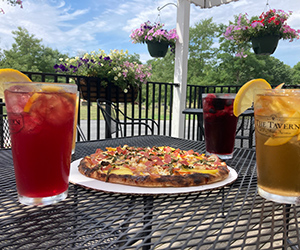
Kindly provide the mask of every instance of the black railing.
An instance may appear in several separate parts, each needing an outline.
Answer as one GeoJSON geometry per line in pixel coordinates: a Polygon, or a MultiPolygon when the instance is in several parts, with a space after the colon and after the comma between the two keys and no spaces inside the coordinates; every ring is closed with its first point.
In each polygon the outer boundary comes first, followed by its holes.
{"type": "MultiPolygon", "coordinates": [[[[242,85],[235,85],[217,86],[213,86],[187,85],[187,89],[186,108],[202,108],[202,93],[237,93],[242,85]]],[[[197,140],[197,125],[198,119],[197,115],[186,114],[186,118],[185,137],[187,139],[197,140]]],[[[239,132],[241,137],[244,137],[245,132],[249,133],[249,124],[252,117],[244,117],[244,121],[238,121],[243,124],[237,124],[243,126],[248,123],[247,127],[241,127],[239,132]],[[243,131],[247,129],[248,131],[243,131]]],[[[282,88],[293,88],[295,89],[300,88],[300,85],[293,85],[285,84],[282,88]]],[[[242,138],[238,146],[244,146],[248,144],[248,141],[244,141],[242,138]]],[[[272,86],[273,89],[277,86],[272,86]]]]}
{"type": "MultiPolygon", "coordinates": [[[[100,111],[97,107],[96,99],[105,97],[106,99],[114,101],[122,110],[126,115],[137,119],[142,118],[150,118],[156,120],[159,126],[157,128],[150,124],[154,129],[152,134],[165,135],[171,135],[172,106],[173,94],[173,87],[179,84],[169,83],[149,82],[145,84],[141,84],[139,89],[128,88],[127,93],[121,91],[117,91],[117,87],[109,83],[104,90],[101,86],[101,79],[97,78],[92,78],[81,76],[34,72],[24,72],[32,81],[39,82],[48,82],[69,83],[78,85],[78,89],[81,93],[81,100],[79,104],[78,115],[78,124],[87,139],[87,140],[102,139],[106,138],[104,119],[100,111]]],[[[130,136],[147,134],[151,133],[147,130],[143,130],[141,126],[135,127],[129,125],[124,127],[124,131],[123,136],[130,136]]],[[[82,139],[78,133],[77,140],[79,141],[82,139]]],[[[120,137],[117,133],[116,137],[120,137]]]]}
{"type": "MultiPolygon", "coordinates": [[[[70,83],[77,84],[78,88],[81,92],[81,100],[79,104],[78,118],[78,124],[87,139],[87,140],[102,139],[106,138],[105,129],[105,124],[104,119],[100,111],[97,107],[96,99],[105,96],[108,100],[112,100],[123,110],[125,114],[133,118],[148,118],[156,120],[159,126],[153,130],[153,134],[164,135],[171,135],[173,95],[174,88],[179,86],[179,84],[173,83],[150,82],[143,84],[137,89],[129,88],[127,93],[118,92],[114,98],[113,94],[117,88],[109,83],[105,90],[100,86],[101,79],[89,78],[88,77],[36,72],[24,72],[32,81],[49,82],[70,83]]],[[[234,85],[226,86],[209,86],[187,85],[187,90],[186,107],[193,108],[202,108],[202,93],[237,93],[241,86],[234,85]]],[[[188,139],[197,140],[197,124],[198,120],[196,115],[186,115],[185,138],[188,139]]],[[[141,126],[137,127],[129,126],[124,126],[124,131],[123,136],[130,136],[147,134],[151,133],[147,130],[143,130],[141,126]]],[[[285,88],[300,88],[300,85],[286,85],[285,88]]],[[[79,141],[82,139],[78,133],[77,140],[79,141]]],[[[4,138],[0,138],[1,147],[5,146],[1,143],[4,138]]],[[[0,111],[3,117],[3,106],[0,111]]],[[[116,137],[120,136],[117,133],[116,137]]]]}

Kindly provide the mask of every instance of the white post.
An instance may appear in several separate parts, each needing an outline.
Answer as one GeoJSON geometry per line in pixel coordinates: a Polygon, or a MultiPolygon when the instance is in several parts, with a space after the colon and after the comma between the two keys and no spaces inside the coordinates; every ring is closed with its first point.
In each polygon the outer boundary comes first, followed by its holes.
{"type": "Polygon", "coordinates": [[[184,110],[186,101],[187,74],[188,66],[189,33],[190,7],[190,0],[177,0],[177,25],[176,27],[179,39],[176,44],[175,59],[174,79],[174,83],[178,83],[181,85],[178,87],[174,87],[173,107],[172,122],[172,136],[182,138],[184,138],[184,131],[185,115],[181,113],[184,110]]]}

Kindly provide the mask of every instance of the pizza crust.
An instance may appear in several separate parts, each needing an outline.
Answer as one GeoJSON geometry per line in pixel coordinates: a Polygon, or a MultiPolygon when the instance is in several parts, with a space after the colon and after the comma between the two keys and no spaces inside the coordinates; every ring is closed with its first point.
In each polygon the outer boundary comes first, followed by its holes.
{"type": "Polygon", "coordinates": [[[125,174],[121,175],[112,173],[104,173],[100,171],[101,165],[101,161],[97,164],[92,165],[90,156],[87,156],[81,160],[78,169],[80,173],[88,177],[102,181],[119,184],[129,185],[133,186],[150,187],[180,187],[197,186],[209,184],[221,181],[227,178],[229,174],[229,170],[226,165],[222,165],[218,166],[218,171],[213,174],[201,173],[197,173],[181,174],[177,173],[170,175],[160,175],[159,177],[156,175],[133,175],[125,174]]]}

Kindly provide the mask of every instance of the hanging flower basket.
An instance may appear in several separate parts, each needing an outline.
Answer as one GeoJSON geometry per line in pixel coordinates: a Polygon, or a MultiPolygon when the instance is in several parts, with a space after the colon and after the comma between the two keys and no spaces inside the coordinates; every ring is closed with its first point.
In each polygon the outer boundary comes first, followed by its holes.
{"type": "Polygon", "coordinates": [[[268,55],[273,54],[275,50],[279,39],[288,40],[291,42],[295,39],[300,39],[300,30],[296,30],[290,27],[287,23],[287,19],[291,16],[292,12],[290,11],[287,13],[282,10],[271,9],[271,10],[262,13],[259,17],[255,17],[255,16],[248,20],[247,14],[241,14],[235,17],[235,21],[230,23],[230,24],[226,29],[225,33],[223,34],[226,39],[235,41],[235,45],[237,46],[237,56],[241,57],[245,57],[248,55],[243,55],[243,48],[239,45],[242,45],[251,41],[253,46],[253,49],[256,54],[261,54],[268,55]]]}
{"type": "Polygon", "coordinates": [[[59,64],[53,65],[56,72],[66,75],[70,75],[71,79],[75,78],[78,85],[81,89],[83,98],[91,98],[91,101],[96,101],[97,96],[102,95],[107,92],[107,96],[113,96],[115,92],[116,100],[123,101],[127,101],[131,100],[130,94],[134,97],[132,93],[134,89],[139,89],[139,86],[146,83],[150,77],[152,68],[151,65],[141,64],[132,60],[127,51],[112,50],[108,55],[103,50],[99,50],[99,52],[92,51],[91,53],[87,53],[81,57],[65,58],[59,58],[59,64]]]}
{"type": "Polygon", "coordinates": [[[132,31],[130,37],[133,43],[147,43],[149,52],[152,57],[163,57],[166,55],[169,45],[171,52],[175,53],[175,46],[176,42],[179,38],[177,34],[176,29],[172,29],[168,31],[163,28],[165,24],[158,23],[152,24],[149,20],[148,22],[142,23],[139,28],[132,31]]]}
{"type": "Polygon", "coordinates": [[[160,41],[162,42],[156,41],[147,41],[147,45],[148,49],[149,52],[152,57],[165,57],[166,54],[168,50],[169,43],[165,41],[160,41]]]}
{"type": "Polygon", "coordinates": [[[255,53],[255,54],[266,55],[270,55],[274,53],[277,47],[280,37],[277,35],[266,35],[268,36],[255,37],[251,38],[252,46],[255,53]]]}

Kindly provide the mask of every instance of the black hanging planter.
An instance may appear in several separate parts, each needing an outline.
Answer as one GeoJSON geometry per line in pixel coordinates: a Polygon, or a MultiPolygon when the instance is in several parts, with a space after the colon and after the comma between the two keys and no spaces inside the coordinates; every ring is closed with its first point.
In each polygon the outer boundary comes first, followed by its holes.
{"type": "Polygon", "coordinates": [[[86,77],[84,78],[76,79],[77,85],[79,86],[81,94],[81,98],[86,99],[84,100],[89,100],[92,102],[96,102],[98,98],[103,98],[109,100],[113,102],[130,102],[135,101],[138,95],[139,91],[138,87],[131,87],[127,93],[124,93],[124,91],[113,83],[109,83],[108,86],[105,87],[101,85],[101,81],[102,79],[95,77],[86,77]]]}
{"type": "Polygon", "coordinates": [[[251,38],[253,50],[254,50],[255,54],[265,55],[269,55],[274,53],[277,47],[280,37],[277,35],[266,35],[268,36],[256,37],[251,38]]]}
{"type": "Polygon", "coordinates": [[[155,41],[148,41],[146,42],[147,44],[148,50],[151,56],[154,57],[164,57],[166,54],[168,50],[169,43],[165,41],[159,41],[161,42],[155,41]]]}

